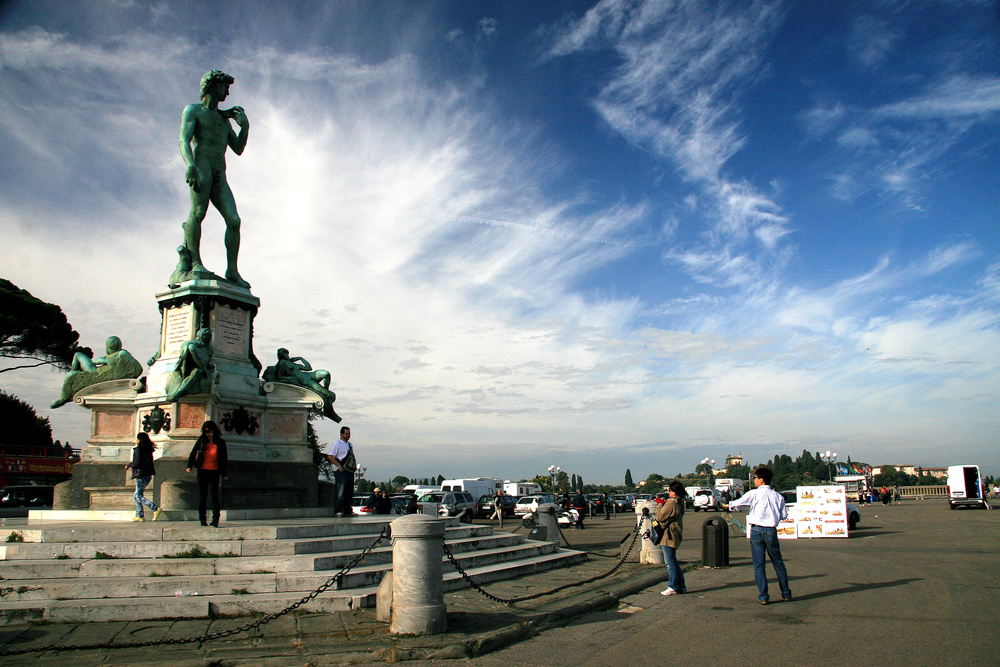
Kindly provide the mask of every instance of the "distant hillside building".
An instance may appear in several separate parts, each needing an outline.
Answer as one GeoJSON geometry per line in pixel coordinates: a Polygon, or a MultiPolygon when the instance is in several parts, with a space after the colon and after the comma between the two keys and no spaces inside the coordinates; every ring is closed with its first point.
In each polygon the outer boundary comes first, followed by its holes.
{"type": "Polygon", "coordinates": [[[737,455],[727,455],[726,462],[726,468],[733,465],[741,466],[746,465],[741,453],[737,455]]]}

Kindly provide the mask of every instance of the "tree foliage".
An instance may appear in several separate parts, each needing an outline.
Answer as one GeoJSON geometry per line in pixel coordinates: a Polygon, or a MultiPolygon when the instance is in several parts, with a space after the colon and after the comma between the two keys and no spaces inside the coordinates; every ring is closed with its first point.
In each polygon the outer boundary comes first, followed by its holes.
{"type": "Polygon", "coordinates": [[[0,390],[0,423],[3,427],[2,441],[6,444],[24,446],[50,448],[57,446],[53,443],[51,426],[47,417],[39,417],[32,406],[17,397],[0,390]]]}
{"type": "Polygon", "coordinates": [[[635,486],[632,476],[631,469],[626,469],[624,480],[625,487],[628,489],[633,489],[635,486]]]}
{"type": "Polygon", "coordinates": [[[48,364],[68,370],[75,352],[82,349],[78,347],[79,335],[70,325],[65,315],[59,307],[40,300],[5,279],[0,278],[0,356],[15,359],[32,360],[38,363],[22,365],[0,370],[0,372],[48,364]]]}

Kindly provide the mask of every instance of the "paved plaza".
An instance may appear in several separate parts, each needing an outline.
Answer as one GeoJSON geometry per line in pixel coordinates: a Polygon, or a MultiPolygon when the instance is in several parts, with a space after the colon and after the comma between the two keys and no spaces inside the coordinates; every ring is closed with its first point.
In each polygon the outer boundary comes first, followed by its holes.
{"type": "MultiPolygon", "coordinates": [[[[662,597],[666,568],[629,563],[610,576],[534,600],[511,605],[492,600],[471,589],[446,593],[449,631],[432,637],[393,637],[369,609],[331,614],[289,614],[252,631],[208,642],[126,649],[92,649],[2,657],[4,665],[36,665],[71,659],[75,667],[91,665],[330,665],[409,661],[414,667],[435,665],[495,667],[642,665],[668,654],[681,664],[743,664],[762,660],[777,665],[879,664],[884,665],[997,664],[1000,647],[993,609],[1000,585],[1000,512],[964,510],[951,511],[940,501],[911,501],[901,507],[865,507],[862,524],[849,539],[782,541],[795,601],[758,606],[746,538],[731,538],[731,567],[720,569],[701,569],[701,522],[716,515],[688,512],[680,557],[687,567],[688,596],[662,597]]],[[[253,619],[223,619],[131,623],[56,624],[0,628],[0,644],[4,649],[182,638],[238,627],[253,619]]],[[[585,531],[565,531],[571,546],[595,553],[585,564],[486,586],[488,593],[503,599],[523,596],[605,574],[616,565],[620,539],[629,534],[633,516],[621,514],[609,521],[594,517],[585,531]]]]}

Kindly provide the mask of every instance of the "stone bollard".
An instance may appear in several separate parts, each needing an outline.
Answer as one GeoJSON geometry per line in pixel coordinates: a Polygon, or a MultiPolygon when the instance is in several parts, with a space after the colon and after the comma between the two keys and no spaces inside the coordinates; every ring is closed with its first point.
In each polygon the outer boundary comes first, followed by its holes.
{"type": "Polygon", "coordinates": [[[543,503],[538,506],[535,514],[537,521],[537,525],[546,529],[546,535],[547,541],[552,542],[562,547],[562,539],[557,520],[558,505],[550,503],[543,503]]]}
{"type": "Polygon", "coordinates": [[[392,601],[390,619],[390,632],[394,634],[407,634],[424,635],[444,633],[447,627],[446,607],[443,601],[443,544],[445,532],[445,520],[422,514],[415,514],[396,519],[391,524],[393,555],[392,601]]]}
{"type": "MultiPolygon", "coordinates": [[[[640,536],[647,530],[651,528],[653,518],[654,520],[658,504],[654,501],[641,501],[635,504],[636,519],[639,527],[640,536]],[[643,509],[648,510],[648,516],[643,517],[643,509]]],[[[662,550],[659,545],[654,545],[649,541],[640,537],[641,545],[641,550],[639,556],[639,560],[640,564],[655,564],[664,565],[664,559],[662,550]]]]}

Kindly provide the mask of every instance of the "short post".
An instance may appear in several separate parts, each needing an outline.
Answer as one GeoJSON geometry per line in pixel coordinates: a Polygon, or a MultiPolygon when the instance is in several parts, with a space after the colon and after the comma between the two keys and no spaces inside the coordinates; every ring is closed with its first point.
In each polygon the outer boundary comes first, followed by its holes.
{"type": "MultiPolygon", "coordinates": [[[[652,527],[652,521],[656,513],[657,505],[655,501],[641,501],[636,504],[635,508],[636,518],[639,529],[640,535],[644,533],[652,527]],[[646,510],[647,514],[643,516],[643,510],[646,510]]],[[[664,558],[662,550],[659,545],[653,545],[649,540],[641,539],[641,550],[639,556],[639,560],[640,564],[664,564],[664,558]]]]}
{"type": "Polygon", "coordinates": [[[424,635],[444,633],[447,627],[446,607],[443,601],[443,546],[446,524],[445,520],[422,514],[404,516],[391,522],[393,554],[393,576],[390,632],[394,634],[407,634],[424,635]]]}
{"type": "Polygon", "coordinates": [[[557,517],[557,505],[550,503],[541,503],[536,510],[535,515],[538,526],[546,529],[546,541],[552,542],[558,545],[562,546],[562,537],[559,529],[557,517]]]}

